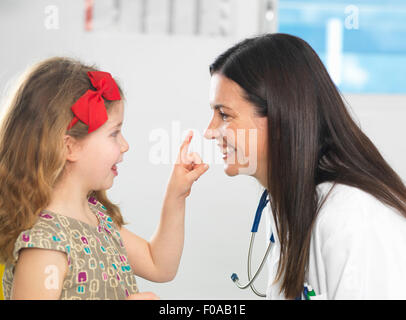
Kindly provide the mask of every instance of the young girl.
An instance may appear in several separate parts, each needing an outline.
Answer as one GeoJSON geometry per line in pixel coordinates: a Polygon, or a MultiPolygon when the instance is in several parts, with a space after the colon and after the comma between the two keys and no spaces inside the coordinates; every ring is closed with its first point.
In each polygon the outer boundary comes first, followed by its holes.
{"type": "Polygon", "coordinates": [[[192,137],[190,132],[182,145],[168,184],[162,209],[161,221],[155,234],[149,243],[123,227],[124,223],[119,207],[108,200],[106,193],[118,173],[117,164],[123,161],[123,156],[129,147],[120,130],[124,119],[123,93],[109,73],[98,71],[94,68],[68,58],[52,58],[38,64],[30,70],[7,106],[0,129],[0,263],[6,263],[3,281],[5,299],[157,299],[153,293],[139,293],[134,274],[154,282],[165,282],[173,279],[177,271],[183,247],[184,230],[185,199],[190,193],[191,186],[208,168],[197,154],[188,154],[187,149],[192,137]]]}

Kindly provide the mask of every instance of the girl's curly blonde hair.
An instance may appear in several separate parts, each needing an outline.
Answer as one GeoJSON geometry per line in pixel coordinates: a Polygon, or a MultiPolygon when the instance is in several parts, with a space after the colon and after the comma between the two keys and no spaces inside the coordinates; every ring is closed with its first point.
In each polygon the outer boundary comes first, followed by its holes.
{"type": "MultiPolygon", "coordinates": [[[[3,114],[0,125],[0,263],[14,263],[12,255],[15,241],[21,232],[31,228],[36,221],[41,211],[50,203],[53,187],[61,178],[64,172],[66,160],[63,139],[64,135],[70,135],[78,141],[86,137],[88,128],[86,124],[79,121],[68,131],[66,130],[74,115],[70,108],[88,89],[94,89],[87,75],[87,71],[97,71],[95,67],[85,65],[77,60],[61,57],[55,57],[43,61],[35,65],[26,72],[9,101],[4,107],[3,114]]],[[[105,190],[90,191],[88,196],[93,196],[104,205],[114,222],[121,228],[124,223],[119,207],[111,202],[107,197],[105,190]]],[[[108,112],[115,103],[105,100],[105,105],[108,112]]],[[[122,91],[119,86],[120,93],[123,98],[122,91]]]]}

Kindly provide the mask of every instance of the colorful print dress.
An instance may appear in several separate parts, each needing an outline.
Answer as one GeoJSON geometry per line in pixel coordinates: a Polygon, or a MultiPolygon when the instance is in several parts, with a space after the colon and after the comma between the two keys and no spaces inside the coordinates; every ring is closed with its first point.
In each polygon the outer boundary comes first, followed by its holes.
{"type": "MultiPolygon", "coordinates": [[[[14,252],[15,261],[17,261],[20,249],[33,247],[61,251],[66,253],[68,262],[68,271],[63,283],[60,299],[124,299],[131,294],[138,292],[136,280],[127,258],[127,254],[117,226],[113,222],[105,207],[93,197],[89,197],[89,206],[96,215],[100,224],[96,227],[73,218],[62,215],[46,210],[41,212],[38,220],[31,229],[23,231],[18,237],[15,243],[14,252]]],[[[14,264],[8,264],[5,269],[3,280],[4,296],[6,300],[10,299],[13,281],[14,264]]]]}

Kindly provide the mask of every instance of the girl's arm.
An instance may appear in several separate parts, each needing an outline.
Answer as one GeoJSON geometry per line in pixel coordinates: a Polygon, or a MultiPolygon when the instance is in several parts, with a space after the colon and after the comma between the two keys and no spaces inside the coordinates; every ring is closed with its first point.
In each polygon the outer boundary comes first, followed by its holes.
{"type": "Polygon", "coordinates": [[[149,242],[136,235],[123,227],[120,232],[128,255],[129,262],[135,274],[151,281],[160,282],[166,282],[171,280],[175,277],[179,264],[183,248],[184,236],[185,200],[190,193],[192,184],[208,169],[207,165],[203,164],[199,156],[195,153],[187,154],[187,149],[192,138],[192,132],[190,132],[181,146],[177,161],[175,165],[166,191],[159,225],[153,237],[149,242]]]}
{"type": "Polygon", "coordinates": [[[149,242],[131,232],[126,228],[122,228],[120,232],[128,255],[129,262],[134,273],[143,278],[156,282],[166,282],[171,280],[175,277],[178,267],[183,248],[184,230],[185,201],[173,199],[167,196],[163,205],[160,223],[153,237],[149,242]]]}
{"type": "Polygon", "coordinates": [[[59,299],[62,291],[62,284],[68,270],[67,256],[63,252],[52,250],[36,248],[27,248],[21,250],[18,260],[15,267],[11,299],[22,300],[28,299],[31,300],[50,300],[59,299]]]}

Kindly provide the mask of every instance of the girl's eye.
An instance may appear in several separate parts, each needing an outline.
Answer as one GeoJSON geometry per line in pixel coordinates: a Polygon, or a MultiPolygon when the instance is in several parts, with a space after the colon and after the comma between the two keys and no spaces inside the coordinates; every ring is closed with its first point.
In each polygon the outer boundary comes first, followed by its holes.
{"type": "Polygon", "coordinates": [[[121,131],[116,131],[111,135],[115,137],[117,136],[117,134],[121,131]]]}

